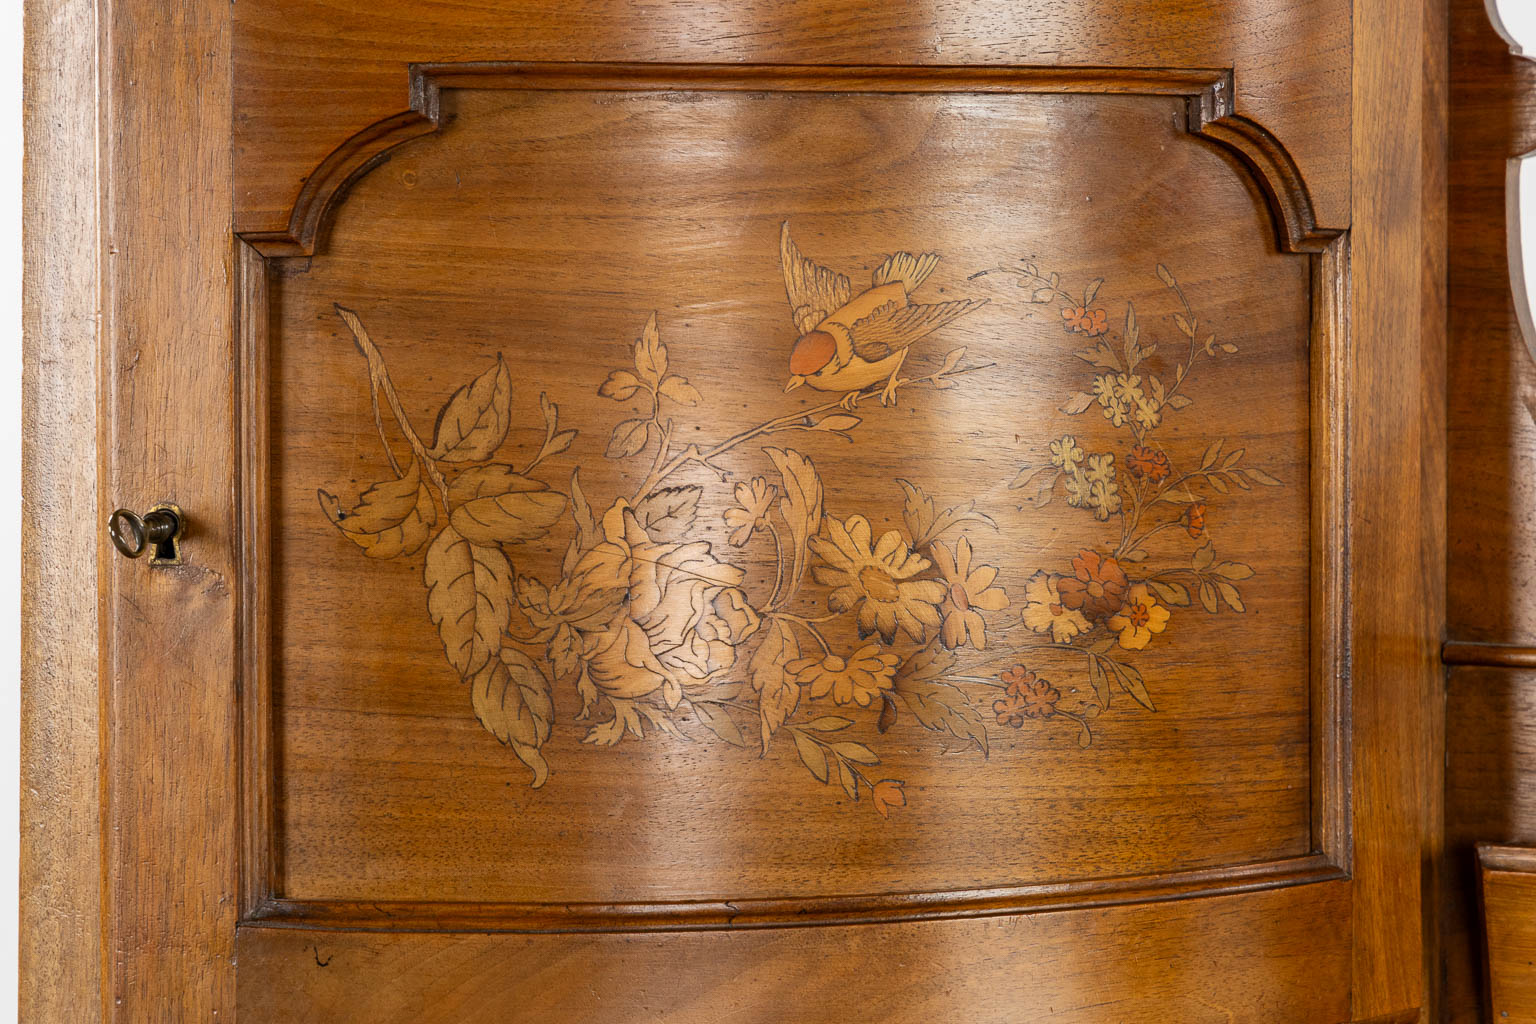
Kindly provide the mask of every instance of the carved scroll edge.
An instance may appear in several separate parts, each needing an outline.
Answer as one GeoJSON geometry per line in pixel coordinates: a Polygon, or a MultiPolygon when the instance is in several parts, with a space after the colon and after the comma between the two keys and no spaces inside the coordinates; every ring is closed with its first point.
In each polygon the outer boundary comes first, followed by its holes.
{"type": "Polygon", "coordinates": [[[916,66],[835,66],[702,64],[494,62],[411,66],[410,109],[375,122],[341,144],[306,178],[283,231],[245,232],[240,237],[266,257],[312,256],[329,214],[349,187],[386,159],[392,149],[442,128],[440,93],[449,88],[555,91],[750,91],[850,93],[1064,93],[1185,97],[1188,102],[1189,132],[1233,154],[1261,188],[1273,218],[1278,246],[1289,253],[1321,253],[1340,231],[1318,226],[1308,186],[1293,158],[1274,135],[1257,122],[1235,112],[1233,71],[1224,69],[1095,68],[916,66]]]}

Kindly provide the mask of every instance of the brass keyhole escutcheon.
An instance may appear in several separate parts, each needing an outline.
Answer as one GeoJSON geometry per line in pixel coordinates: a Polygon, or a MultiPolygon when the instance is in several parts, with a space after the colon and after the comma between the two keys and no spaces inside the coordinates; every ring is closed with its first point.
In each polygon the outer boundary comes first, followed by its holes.
{"type": "Polygon", "coordinates": [[[181,558],[178,542],[183,529],[184,517],[179,508],[169,503],[163,503],[154,506],[142,516],[122,507],[114,511],[108,519],[108,534],[115,548],[126,557],[136,559],[149,552],[151,565],[180,564],[181,558]]]}

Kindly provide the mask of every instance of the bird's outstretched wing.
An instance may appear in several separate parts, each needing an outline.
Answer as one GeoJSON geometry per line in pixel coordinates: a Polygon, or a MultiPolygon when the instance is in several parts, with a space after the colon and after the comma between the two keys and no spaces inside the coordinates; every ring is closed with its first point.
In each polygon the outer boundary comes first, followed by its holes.
{"type": "Polygon", "coordinates": [[[802,254],[791,238],[787,220],[781,227],[781,261],[786,290],[794,322],[802,334],[809,332],[828,315],[848,302],[851,295],[851,283],[848,277],[813,262],[802,254]]]}
{"type": "Polygon", "coordinates": [[[916,304],[899,307],[892,303],[888,303],[852,325],[849,332],[854,353],[862,359],[875,361],[911,344],[948,323],[986,304],[988,299],[971,299],[932,304],[916,304]]]}

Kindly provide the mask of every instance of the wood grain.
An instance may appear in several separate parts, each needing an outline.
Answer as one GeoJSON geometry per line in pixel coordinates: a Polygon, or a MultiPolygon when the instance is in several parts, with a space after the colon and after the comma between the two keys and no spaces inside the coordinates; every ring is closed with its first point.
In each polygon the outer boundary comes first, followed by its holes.
{"type": "MultiPolygon", "coordinates": [[[[290,0],[264,5],[114,0],[102,8],[102,406],[73,442],[100,432],[100,501],[142,507],[172,499],[192,517],[182,567],[101,563],[102,1020],[210,1020],[811,1019],[1411,1021],[1434,1011],[1441,794],[1438,653],[1444,630],[1444,10],[1438,0],[1259,0],[1242,7],[1122,0],[1097,7],[1032,0],[1027,14],[956,0],[877,7],[860,0],[741,6],[290,0]],[[942,257],[914,303],[973,301],[913,356],[922,369],[962,344],[978,365],[957,386],[881,408],[875,389],[817,452],[829,515],[904,525],[896,478],[919,474],[946,502],[985,498],[999,538],[982,556],[1015,601],[1089,508],[1005,506],[1025,448],[1061,438],[1062,384],[1096,312],[1032,305],[977,271],[1036,262],[1077,289],[1097,277],[1118,321],[1163,338],[1183,289],[1236,348],[1231,379],[1189,381],[1194,408],[1166,443],[1178,454],[1220,437],[1281,482],[1255,488],[1242,519],[1215,502],[1157,540],[1214,534],[1254,564],[1239,613],[1205,616],[1181,604],[1150,644],[1149,700],[1095,716],[1090,747],[1064,712],[1095,687],[1029,689],[1059,733],[1015,731],[999,709],[986,758],[965,735],[860,720],[857,738],[881,746],[880,775],[821,784],[802,747],[769,752],[647,734],[606,750],[583,742],[578,689],[540,709],[524,622],[510,646],[431,604],[426,553],[367,560],[352,500],[406,457],[429,478],[499,431],[458,410],[438,437],[432,413],[472,377],[511,394],[507,445],[539,447],[541,390],[585,433],[549,465],[581,474],[601,512],[673,463],[633,473],[602,453],[614,422],[647,410],[594,390],[609,369],[656,358],[648,316],[699,398],[667,426],[714,438],[789,406],[812,418],[778,425],[812,435],[828,394],[784,393],[786,357],[811,334],[785,306],[783,221],[809,256],[861,281],[901,248],[942,257]],[[613,906],[660,925],[623,934],[613,906]],[[547,88],[518,88],[527,61],[540,62],[547,88]],[[967,88],[903,89],[910,78],[967,88]]],[[[722,493],[699,499],[700,532],[720,553],[733,491],[682,455],[677,478],[722,493]]],[[[521,576],[563,574],[563,545],[535,540],[516,560],[521,576]]],[[[742,562],[774,579],[774,543],[748,521],[742,562]]],[[[732,453],[722,470],[749,479],[780,465],[768,452],[732,453]]],[[[1103,441],[1098,408],[1069,424],[1079,440],[1103,441]]],[[[40,998],[62,1003],[88,959],[40,998]]],[[[649,584],[628,561],[623,606],[649,584]]],[[[90,821],[90,793],[71,797],[72,820],[90,821]]]]}
{"type": "Polygon", "coordinates": [[[1445,359],[1443,258],[1445,244],[1444,169],[1444,12],[1440,4],[1355,0],[1355,49],[1351,339],[1352,375],[1361,385],[1350,396],[1350,596],[1352,681],[1355,934],[1395,937],[1391,942],[1359,942],[1354,950],[1354,1015],[1363,1018],[1430,1003],[1437,959],[1431,912],[1437,896],[1433,865],[1439,842],[1442,773],[1440,748],[1442,698],[1438,654],[1444,619],[1443,487],[1445,455],[1442,408],[1445,359]]]}
{"type": "Polygon", "coordinates": [[[410,63],[519,60],[559,62],[640,59],[659,62],[755,64],[1235,68],[1238,113],[1266,125],[1292,154],[1317,193],[1321,223],[1338,229],[1348,220],[1350,26],[1347,6],[1331,0],[1262,5],[1241,19],[1219,8],[1181,7],[1173,17],[1160,0],[1124,0],[1092,6],[1041,0],[1028,15],[973,0],[934,0],[897,5],[855,0],[734,3],[726,14],[693,2],[669,4],[663,12],[610,0],[592,0],[573,10],[565,3],[419,3],[385,13],[374,4],[309,1],[237,9],[237,223],[242,232],[281,230],[306,176],[351,135],[407,109],[407,70],[410,63]],[[313,87],[318,67],[327,86],[322,98],[313,87]]]}
{"type": "Polygon", "coordinates": [[[102,242],[109,256],[103,287],[101,493],[104,503],[139,508],[170,500],[188,512],[180,566],[154,568],[104,552],[101,576],[104,886],[102,947],[107,955],[101,992],[104,1018],[114,1022],[233,1019],[233,930],[237,912],[236,560],[233,285],[229,200],[229,6],[216,2],[144,3],[122,0],[105,8],[103,83],[108,99],[102,131],[102,242]]]}
{"type": "Polygon", "coordinates": [[[1256,895],[1167,905],[948,923],[634,937],[614,936],[365,935],[246,927],[240,931],[240,1020],[435,1024],[546,1020],[710,1022],[763,1020],[882,1022],[928,1021],[963,1008],[965,1020],[981,1022],[1029,1020],[1183,1022],[1347,1020],[1347,932],[1315,925],[1347,914],[1347,883],[1330,883],[1256,895]],[[1247,955],[1255,935],[1264,936],[1265,957],[1247,955]]]}
{"type": "Polygon", "coordinates": [[[100,269],[96,193],[97,76],[95,6],[87,1],[29,5],[25,11],[24,100],[22,459],[23,470],[22,571],[21,865],[19,1012],[23,1021],[91,1023],[101,1021],[99,749],[96,618],[98,609],[96,471],[97,293],[100,269]]]}
{"type": "MultiPolygon", "coordinates": [[[[1482,0],[1455,0],[1450,7],[1449,259],[1448,560],[1448,624],[1444,658],[1447,664],[1530,669],[1536,621],[1529,580],[1535,568],[1536,534],[1530,456],[1536,449],[1536,421],[1532,417],[1536,368],[1518,322],[1511,274],[1508,185],[1515,158],[1536,146],[1536,65],[1512,55],[1510,44],[1495,31],[1482,0]]],[[[1536,811],[1527,805],[1536,749],[1528,734],[1536,711],[1531,705],[1529,672],[1453,669],[1448,697],[1445,886],[1441,914],[1444,954],[1443,1020],[1460,1023],[1479,1020],[1487,1002],[1477,918],[1474,842],[1536,840],[1536,811]]]]}
{"type": "Polygon", "coordinates": [[[1480,845],[1477,850],[1480,867],[1480,890],[1486,937],[1489,1019],[1515,1023],[1536,1021],[1536,847],[1480,845]]]}
{"type": "MultiPolygon", "coordinates": [[[[1308,259],[1273,252],[1266,210],[1242,172],[1180,131],[1178,99],[1086,95],[642,94],[585,91],[460,90],[443,96],[451,127],[404,147],[350,190],[322,249],[272,282],[272,506],[252,519],[283,524],[273,551],[273,667],[278,735],[278,894],[295,900],[553,902],[749,900],[943,892],[1210,868],[1298,856],[1312,851],[1308,662],[1304,637],[1280,624],[1305,616],[1310,535],[1308,451],[1308,259]],[[826,479],[829,508],[900,522],[898,475],[941,495],[981,499],[1008,550],[1043,551],[1045,558],[1002,559],[1000,582],[1019,600],[1031,575],[1083,525],[1066,503],[1021,516],[1004,497],[1022,451],[1070,428],[1087,445],[1108,445],[1108,424],[1069,420],[1029,394],[1070,395],[1080,374],[1076,341],[1052,321],[1042,325],[1017,286],[967,278],[1030,251],[1071,282],[1107,275],[1137,243],[1120,229],[1134,198],[1115,195],[1121,167],[1095,170],[1098,138],[1142,138],[1134,176],[1168,208],[1163,221],[1143,221],[1188,295],[1220,303],[1204,322],[1241,348],[1190,383],[1193,458],[1258,407],[1267,411],[1266,433],[1242,438],[1250,460],[1287,484],[1243,493],[1223,520],[1223,557],[1258,556],[1250,619],[1181,613],[1182,646],[1162,713],[1134,723],[1101,716],[1090,754],[1076,753],[1071,734],[999,735],[988,760],[933,756],[913,725],[857,738],[887,753],[882,773],[925,780],[873,840],[855,806],[822,797],[791,749],[775,747],[763,761],[726,747],[652,737],[605,750],[585,743],[562,683],[547,786],[528,794],[523,767],[476,724],[422,606],[421,558],[365,564],[315,505],[316,486],[359,488],[386,469],[357,352],[332,304],[359,311],[387,358],[409,416],[423,424],[457,379],[503,358],[562,406],[562,424],[587,432],[545,472],[560,483],[576,468],[598,509],[638,483],[624,462],[597,457],[616,415],[594,391],[656,305],[674,368],[701,388],[704,438],[783,412],[782,369],[791,335],[776,240],[786,216],[833,266],[875,265],[883,251],[918,245],[943,255],[936,281],[948,296],[990,296],[991,304],[946,331],[999,374],[956,389],[938,417],[920,395],[907,400],[893,445],[859,432],[853,442],[800,442],[826,479]],[[525,242],[536,235],[564,239],[558,268],[525,242]],[[1060,141],[1053,125],[1097,124],[1086,145],[1060,141]],[[1220,302],[1264,280],[1268,306],[1220,302]],[[1074,243],[1043,248],[1073,205],[1074,243]],[[911,457],[912,443],[955,453],[950,465],[911,457]],[[1250,651],[1241,676],[1224,672],[1219,651],[1250,651]],[[719,192],[719,181],[751,182],[761,197],[719,192]],[[574,834],[584,850],[578,863],[555,855],[574,834]],[[1040,823],[1025,835],[996,804],[1040,823]],[[727,155],[713,141],[752,126],[727,155]],[[1070,186],[1049,183],[1053,167],[1074,167],[1070,186]],[[806,152],[804,136],[848,141],[806,152]],[[631,865],[635,844],[655,851],[640,870],[631,865]],[[373,864],[375,881],[354,871],[358,856],[373,864]],[[708,851],[728,843],[738,855],[718,861],[708,851]]],[[[1170,327],[1166,290],[1150,267],[1103,286],[1135,303],[1149,337],[1170,327]]],[[[678,480],[706,488],[694,539],[730,552],[716,518],[731,494],[697,471],[678,480]]],[[[520,575],[557,576],[567,525],[547,541],[513,548],[520,575]]],[[[520,441],[534,392],[513,386],[520,441]]],[[[762,471],[733,455],[722,467],[762,471]]]]}
{"type": "Polygon", "coordinates": [[[1536,843],[1536,672],[1468,667],[1451,671],[1447,702],[1446,837],[1446,884],[1441,913],[1445,968],[1444,1019],[1455,1024],[1471,1024],[1481,1019],[1486,1005],[1486,966],[1478,903],[1478,866],[1475,848],[1479,842],[1536,843]]]}

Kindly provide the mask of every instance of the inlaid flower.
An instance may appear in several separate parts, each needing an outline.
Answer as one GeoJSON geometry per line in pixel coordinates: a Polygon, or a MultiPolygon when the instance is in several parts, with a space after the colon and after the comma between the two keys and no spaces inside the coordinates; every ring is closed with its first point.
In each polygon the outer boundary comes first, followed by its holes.
{"type": "Polygon", "coordinates": [[[993,709],[999,724],[1019,729],[1026,719],[1038,719],[1052,717],[1056,712],[1056,706],[1061,697],[1060,691],[1022,664],[1016,664],[999,675],[1000,680],[1006,684],[1003,695],[993,702],[993,709]]]}
{"type": "Polygon", "coordinates": [[[855,703],[866,708],[878,693],[892,688],[894,674],[901,661],[900,655],[892,652],[882,653],[878,645],[871,644],[861,648],[846,658],[830,653],[821,658],[803,658],[786,663],[785,670],[801,685],[809,686],[812,698],[831,696],[835,703],[841,705],[855,703]]]}
{"type": "Polygon", "coordinates": [[[1090,625],[1082,611],[1065,607],[1062,603],[1058,588],[1060,579],[1040,570],[1033,576],[1026,586],[1025,595],[1026,603],[1023,615],[1024,625],[1036,633],[1049,633],[1054,642],[1064,643],[1089,630],[1090,625]]]}
{"type": "Polygon", "coordinates": [[[736,485],[734,493],[737,505],[725,510],[723,517],[726,524],[733,528],[728,541],[732,546],[741,547],[747,543],[754,531],[767,528],[766,518],[772,503],[777,494],[777,488],[769,483],[762,477],[753,477],[750,482],[741,482],[736,485]]]}
{"type": "Polygon", "coordinates": [[[1049,442],[1048,449],[1051,457],[1052,465],[1065,470],[1070,473],[1083,461],[1084,455],[1083,449],[1079,446],[1074,435],[1065,435],[1059,439],[1049,442]]]}
{"type": "Polygon", "coordinates": [[[1107,315],[1105,309],[1090,309],[1080,306],[1075,307],[1063,307],[1061,313],[1068,333],[1081,333],[1091,336],[1098,336],[1107,333],[1107,315]]]}
{"type": "Polygon", "coordinates": [[[650,539],[627,502],[621,499],[605,514],[602,525],[604,540],[582,557],[571,576],[603,591],[621,585],[625,599],[611,621],[585,635],[581,658],[592,684],[611,695],[634,700],[660,689],[667,706],[676,708],[685,687],[705,684],[734,666],[737,646],[757,629],[760,619],[739,588],[745,573],[714,558],[708,542],[664,543],[650,539]]]}
{"type": "Polygon", "coordinates": [[[811,538],[808,546],[827,564],[813,568],[813,578],[821,585],[834,588],[828,598],[828,606],[835,612],[856,611],[856,622],[861,638],[878,630],[885,643],[893,643],[899,628],[921,643],[928,629],[940,627],[939,604],[945,599],[946,587],[938,581],[911,579],[929,567],[929,560],[915,553],[896,531],[889,531],[874,542],[868,520],[856,514],[844,522],[828,515],[824,521],[824,535],[811,538]]]}
{"type": "Polygon", "coordinates": [[[1104,453],[1089,455],[1084,478],[1087,484],[1086,505],[1093,511],[1096,519],[1104,521],[1121,509],[1121,497],[1117,480],[1113,454],[1104,453]]]}
{"type": "Polygon", "coordinates": [[[1189,505],[1181,516],[1180,521],[1184,526],[1188,535],[1192,538],[1198,539],[1204,534],[1206,526],[1206,507],[1204,503],[1197,502],[1189,505]]]}
{"type": "Polygon", "coordinates": [[[1145,445],[1135,445],[1128,454],[1126,463],[1131,473],[1135,478],[1148,480],[1155,484],[1161,483],[1171,475],[1171,465],[1167,452],[1145,445]]]}
{"type": "Polygon", "coordinates": [[[984,565],[972,566],[973,550],[968,538],[960,537],[952,551],[941,542],[935,542],[932,547],[932,556],[948,587],[941,610],[943,616],[940,638],[945,647],[955,649],[968,641],[980,651],[986,647],[985,623],[978,611],[997,611],[1009,606],[1005,589],[993,585],[998,573],[997,567],[984,565]]]}
{"type": "Polygon", "coordinates": [[[1158,603],[1144,584],[1137,584],[1131,587],[1120,609],[1107,620],[1108,629],[1119,633],[1118,642],[1121,647],[1130,650],[1144,649],[1152,636],[1164,630],[1170,617],[1169,611],[1158,603]]]}
{"type": "Polygon", "coordinates": [[[1074,576],[1062,578],[1058,585],[1059,600],[1065,608],[1080,611],[1090,622],[1100,621],[1119,609],[1128,587],[1126,574],[1115,558],[1084,549],[1072,561],[1074,576]]]}
{"type": "Polygon", "coordinates": [[[902,782],[894,779],[883,779],[873,785],[872,790],[872,797],[875,809],[884,817],[888,817],[889,809],[905,806],[906,802],[902,782]]]}

